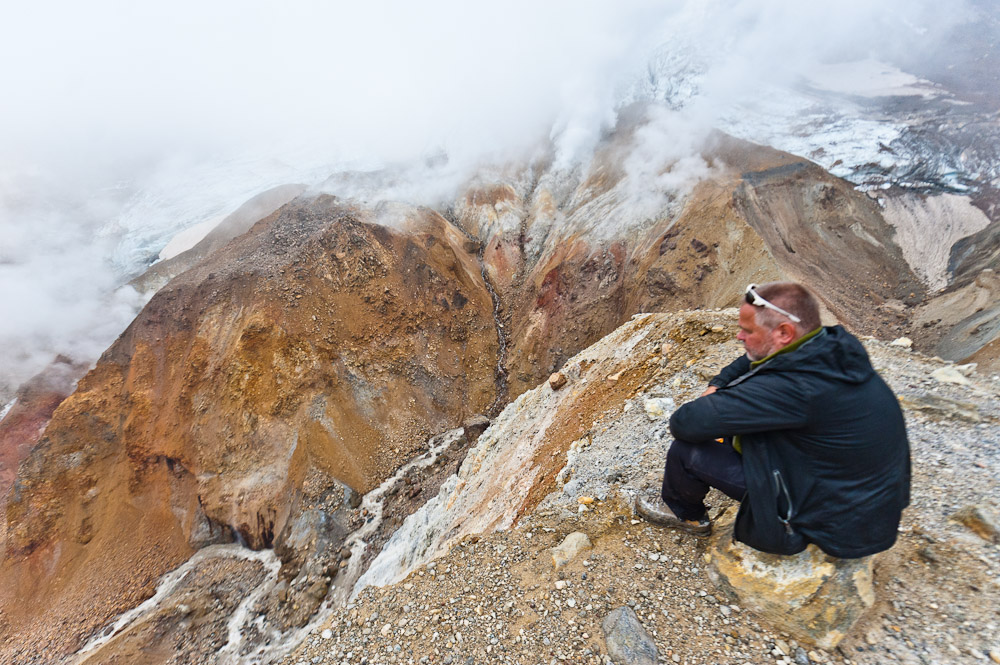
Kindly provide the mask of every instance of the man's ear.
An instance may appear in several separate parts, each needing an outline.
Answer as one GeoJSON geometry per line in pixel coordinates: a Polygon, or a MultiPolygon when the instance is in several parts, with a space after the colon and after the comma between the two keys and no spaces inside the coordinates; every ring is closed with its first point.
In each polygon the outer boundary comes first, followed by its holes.
{"type": "Polygon", "coordinates": [[[789,322],[783,322],[774,328],[773,334],[775,341],[779,343],[782,347],[794,342],[797,338],[797,332],[795,326],[789,322]]]}

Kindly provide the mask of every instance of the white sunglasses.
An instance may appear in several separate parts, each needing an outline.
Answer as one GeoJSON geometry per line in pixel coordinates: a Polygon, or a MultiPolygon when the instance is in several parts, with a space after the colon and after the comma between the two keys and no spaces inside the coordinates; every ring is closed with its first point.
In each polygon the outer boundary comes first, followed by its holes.
{"type": "Polygon", "coordinates": [[[763,307],[773,310],[787,317],[796,323],[801,323],[801,319],[793,314],[783,309],[776,306],[759,295],[756,290],[757,284],[751,284],[746,287],[745,298],[746,303],[754,306],[763,307]]]}

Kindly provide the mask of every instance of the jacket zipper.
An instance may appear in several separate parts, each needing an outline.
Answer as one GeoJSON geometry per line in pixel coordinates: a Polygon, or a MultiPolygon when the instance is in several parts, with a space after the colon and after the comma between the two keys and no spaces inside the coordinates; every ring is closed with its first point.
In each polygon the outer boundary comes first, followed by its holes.
{"type": "Polygon", "coordinates": [[[778,516],[779,521],[783,524],[788,535],[793,535],[794,531],[790,523],[792,517],[793,509],[791,498],[779,470],[773,470],[773,475],[776,486],[776,490],[782,493],[785,498],[787,507],[785,516],[782,518],[780,514],[778,516]]]}

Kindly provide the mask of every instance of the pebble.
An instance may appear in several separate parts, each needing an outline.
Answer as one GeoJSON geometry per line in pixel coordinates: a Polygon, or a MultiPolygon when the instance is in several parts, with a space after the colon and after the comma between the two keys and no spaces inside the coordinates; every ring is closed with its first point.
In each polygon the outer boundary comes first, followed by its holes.
{"type": "Polygon", "coordinates": [[[583,532],[573,532],[565,537],[565,539],[556,547],[551,549],[553,566],[557,569],[561,568],[574,559],[581,551],[592,549],[592,545],[588,537],[583,532]]]}

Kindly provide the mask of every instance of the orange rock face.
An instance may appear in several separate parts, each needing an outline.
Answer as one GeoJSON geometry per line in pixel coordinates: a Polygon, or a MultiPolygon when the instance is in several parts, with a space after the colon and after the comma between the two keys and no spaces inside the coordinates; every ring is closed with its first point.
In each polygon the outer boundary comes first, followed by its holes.
{"type": "MultiPolygon", "coordinates": [[[[364,222],[362,214],[322,198],[288,206],[199,268],[180,277],[159,293],[56,412],[44,436],[25,464],[7,508],[6,558],[2,569],[4,614],[14,624],[28,598],[56,600],[103,587],[106,598],[108,579],[138,571],[149,574],[123,583],[142,594],[154,579],[202,545],[240,537],[253,548],[272,547],[285,524],[307,471],[318,469],[364,493],[422,446],[427,436],[486,409],[495,399],[497,342],[490,299],[475,258],[463,249],[462,237],[434,213],[414,213],[413,228],[404,234],[364,222]]],[[[111,601],[91,606],[90,627],[104,622],[123,608],[111,601]]],[[[49,604],[46,624],[66,619],[73,603],[49,604]]]]}

